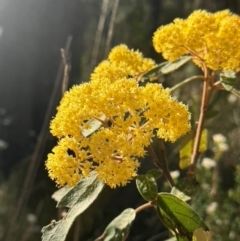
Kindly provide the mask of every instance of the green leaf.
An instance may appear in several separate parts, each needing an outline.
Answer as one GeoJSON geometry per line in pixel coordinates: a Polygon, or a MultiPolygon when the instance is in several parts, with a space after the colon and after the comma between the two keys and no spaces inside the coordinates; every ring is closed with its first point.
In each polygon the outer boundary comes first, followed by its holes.
{"type": "Polygon", "coordinates": [[[160,207],[159,209],[158,207],[157,212],[159,217],[163,225],[169,229],[173,231],[175,231],[177,227],[177,225],[173,222],[172,221],[165,212],[161,211],[160,207]]]}
{"type": "Polygon", "coordinates": [[[53,222],[47,226],[43,227],[41,232],[43,233],[42,238],[43,241],[64,241],[71,226],[76,218],[84,211],[89,207],[98,196],[104,186],[102,182],[97,179],[97,174],[93,173],[89,178],[82,179],[77,185],[69,190],[58,203],[56,207],[66,207],[70,208],[68,212],[65,217],[57,222],[53,222]]]}
{"type": "Polygon", "coordinates": [[[162,176],[162,172],[160,170],[156,169],[151,169],[153,170],[149,170],[147,173],[147,175],[149,175],[153,176],[156,180],[160,178],[162,176]]]}
{"type": "Polygon", "coordinates": [[[161,68],[167,64],[168,64],[168,62],[164,62],[158,65],[158,66],[143,74],[143,75],[137,78],[141,81],[149,80],[153,80],[161,76],[162,75],[164,74],[161,72],[161,68]]]}
{"type": "Polygon", "coordinates": [[[190,200],[192,198],[190,197],[183,192],[178,189],[179,188],[173,187],[171,191],[171,195],[172,194],[184,201],[185,201],[185,202],[190,200]]]}
{"type": "Polygon", "coordinates": [[[205,117],[205,119],[210,119],[217,116],[220,112],[221,111],[213,110],[207,110],[205,117]]]}
{"type": "Polygon", "coordinates": [[[186,63],[191,59],[191,56],[185,56],[181,57],[173,62],[164,62],[160,64],[156,67],[149,71],[143,74],[143,75],[137,78],[141,81],[149,80],[153,80],[163,75],[168,74],[176,70],[186,63]]]}
{"type": "Polygon", "coordinates": [[[199,183],[195,181],[197,180],[186,178],[182,178],[177,182],[176,187],[178,189],[184,193],[189,196],[192,196],[199,188],[199,183]]]}
{"type": "Polygon", "coordinates": [[[189,241],[189,239],[187,237],[179,235],[178,233],[176,236],[177,237],[177,241],[189,241]]]}
{"type": "Polygon", "coordinates": [[[220,75],[220,81],[225,89],[228,91],[231,91],[236,83],[237,79],[236,73],[235,72],[230,70],[231,71],[223,71],[220,75]]]}
{"type": "Polygon", "coordinates": [[[168,74],[176,70],[186,63],[193,58],[190,56],[183,56],[181,57],[175,61],[174,62],[170,62],[163,66],[161,69],[162,74],[168,74]]]}
{"type": "Polygon", "coordinates": [[[126,239],[128,235],[130,227],[135,218],[136,214],[134,209],[130,208],[129,208],[125,210],[110,223],[106,228],[101,238],[96,239],[98,240],[107,241],[122,241],[126,239]]]}
{"type": "Polygon", "coordinates": [[[195,230],[199,228],[203,228],[204,230],[208,230],[208,227],[206,225],[197,213],[186,203],[177,197],[171,194],[167,193],[159,193],[157,199],[157,205],[160,213],[168,217],[174,225],[178,230],[181,230],[181,234],[182,234],[187,237],[192,237],[192,234],[195,230]]]}
{"type": "Polygon", "coordinates": [[[157,189],[157,184],[155,179],[152,175],[148,174],[144,175],[139,175],[136,179],[136,184],[139,191],[139,192],[146,201],[152,201],[156,199],[157,197],[158,190],[157,189]]]}

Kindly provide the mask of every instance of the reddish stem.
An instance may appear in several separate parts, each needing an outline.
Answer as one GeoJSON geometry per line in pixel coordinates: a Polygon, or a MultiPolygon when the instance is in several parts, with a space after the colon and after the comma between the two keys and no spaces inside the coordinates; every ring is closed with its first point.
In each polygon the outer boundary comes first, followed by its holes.
{"type": "Polygon", "coordinates": [[[208,72],[206,67],[203,63],[202,67],[202,71],[203,69],[205,80],[204,78],[203,87],[201,103],[200,112],[197,128],[196,133],[194,140],[194,144],[192,153],[191,160],[188,172],[189,177],[190,176],[194,176],[194,174],[197,163],[199,152],[199,148],[201,139],[201,135],[203,127],[205,116],[209,100],[211,94],[213,90],[212,87],[213,87],[213,83],[212,79],[214,78],[214,75],[210,76],[209,77],[208,72]]]}

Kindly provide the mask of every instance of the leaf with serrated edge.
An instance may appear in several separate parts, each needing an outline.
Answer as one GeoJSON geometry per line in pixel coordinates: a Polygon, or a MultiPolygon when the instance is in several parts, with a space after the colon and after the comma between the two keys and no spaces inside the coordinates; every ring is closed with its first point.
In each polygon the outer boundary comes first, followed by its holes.
{"type": "Polygon", "coordinates": [[[130,227],[135,218],[136,214],[134,209],[130,208],[129,208],[125,210],[110,223],[106,228],[103,235],[102,234],[101,240],[106,241],[121,241],[125,240],[128,235],[130,227]]]}
{"type": "Polygon", "coordinates": [[[156,199],[158,190],[157,189],[157,184],[155,178],[151,175],[139,175],[136,179],[136,184],[139,191],[139,192],[146,201],[152,201],[156,199]]]}
{"type": "Polygon", "coordinates": [[[70,208],[68,212],[65,217],[57,222],[52,223],[44,227],[41,232],[43,233],[42,237],[42,241],[64,241],[71,226],[75,219],[90,206],[93,202],[98,196],[104,186],[102,182],[97,179],[97,174],[93,173],[89,178],[83,179],[64,196],[57,205],[57,207],[68,207],[70,208]]]}
{"type": "Polygon", "coordinates": [[[167,193],[159,193],[158,196],[157,201],[157,205],[161,212],[163,211],[172,221],[178,228],[179,226],[183,232],[187,235],[193,233],[196,229],[200,228],[204,228],[202,229],[207,230],[209,229],[197,213],[186,203],[177,197],[171,194],[167,193]]]}

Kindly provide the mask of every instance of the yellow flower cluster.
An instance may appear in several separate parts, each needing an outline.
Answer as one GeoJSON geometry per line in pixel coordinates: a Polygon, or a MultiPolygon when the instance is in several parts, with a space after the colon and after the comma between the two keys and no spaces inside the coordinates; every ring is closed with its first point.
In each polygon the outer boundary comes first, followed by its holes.
{"type": "Polygon", "coordinates": [[[143,58],[142,54],[138,51],[129,50],[127,46],[122,44],[112,49],[108,57],[108,59],[100,63],[95,69],[91,77],[91,82],[95,81],[98,83],[100,83],[106,79],[110,79],[112,82],[120,78],[127,77],[136,77],[136,76],[154,68],[156,66],[155,62],[151,59],[143,58]]]}
{"type": "Polygon", "coordinates": [[[53,148],[53,153],[49,154],[46,166],[49,171],[49,175],[60,186],[67,184],[74,185],[83,177],[88,176],[90,171],[97,171],[98,178],[113,188],[119,185],[125,185],[130,180],[135,177],[139,163],[137,159],[145,155],[145,149],[150,143],[153,136],[156,132],[159,138],[173,142],[178,138],[190,130],[189,120],[190,116],[186,106],[171,98],[168,89],[163,89],[161,85],[149,83],[145,86],[139,86],[136,79],[127,77],[136,75],[140,72],[149,70],[153,67],[154,63],[149,60],[143,59],[140,53],[128,50],[126,46],[120,45],[112,50],[109,56],[109,60],[102,63],[96,68],[90,82],[75,86],[69,91],[65,93],[59,105],[57,114],[51,123],[51,133],[60,139],[57,146],[53,148]],[[93,133],[86,135],[84,131],[93,129],[92,123],[100,125],[93,133]],[[139,66],[135,65],[135,60],[139,66]]]}
{"type": "Polygon", "coordinates": [[[164,58],[170,61],[174,61],[181,56],[187,54],[191,54],[196,64],[201,65],[200,61],[204,62],[207,67],[213,70],[235,70],[240,68],[240,17],[226,10],[215,13],[211,13],[199,10],[194,12],[185,20],[179,19],[175,19],[173,23],[161,27],[154,33],[153,42],[156,51],[163,54],[164,58]]]}

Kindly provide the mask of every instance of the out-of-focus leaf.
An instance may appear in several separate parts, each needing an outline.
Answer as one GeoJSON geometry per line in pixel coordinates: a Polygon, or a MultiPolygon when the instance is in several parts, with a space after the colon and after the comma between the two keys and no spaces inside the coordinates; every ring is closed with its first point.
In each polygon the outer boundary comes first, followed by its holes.
{"type": "Polygon", "coordinates": [[[177,182],[176,187],[178,189],[184,193],[189,196],[191,196],[198,190],[200,186],[198,185],[200,184],[195,181],[195,180],[187,178],[182,178],[177,182]]]}
{"type": "Polygon", "coordinates": [[[202,153],[206,151],[207,149],[207,143],[208,145],[207,140],[208,133],[207,129],[204,129],[202,132],[200,141],[199,152],[202,153]]]}
{"type": "Polygon", "coordinates": [[[225,89],[228,91],[231,91],[236,83],[237,79],[236,73],[233,71],[226,71],[228,70],[224,71],[220,74],[220,81],[225,89]]]}
{"type": "Polygon", "coordinates": [[[98,196],[103,188],[104,184],[97,179],[97,174],[93,173],[89,178],[83,179],[74,187],[69,190],[62,198],[58,203],[56,207],[66,207],[70,208],[65,217],[57,222],[53,222],[47,226],[43,227],[41,232],[43,233],[42,238],[43,241],[64,241],[71,226],[74,221],[77,217],[79,215],[89,207],[98,196]]]}
{"type": "Polygon", "coordinates": [[[205,231],[201,228],[197,229],[193,232],[193,235],[192,240],[195,241],[211,241],[211,233],[209,231],[205,231]]]}
{"type": "Polygon", "coordinates": [[[138,80],[141,81],[149,80],[153,80],[163,75],[168,74],[176,70],[186,63],[191,59],[191,56],[185,56],[181,57],[173,62],[164,62],[160,64],[156,67],[149,71],[143,74],[142,76],[138,77],[138,80]]]}
{"type": "Polygon", "coordinates": [[[162,172],[160,170],[156,169],[151,169],[153,170],[149,170],[147,173],[148,177],[150,175],[154,177],[156,180],[160,178],[162,176],[162,172]]]}
{"type": "MultiPolygon", "coordinates": [[[[179,167],[182,169],[186,169],[190,164],[192,152],[193,146],[193,139],[191,139],[186,145],[181,148],[180,153],[180,158],[179,167]]],[[[199,152],[202,153],[206,151],[207,147],[207,131],[205,128],[202,132],[200,141],[199,152]]]]}
{"type": "Polygon", "coordinates": [[[205,119],[210,119],[217,116],[220,112],[216,110],[210,110],[206,112],[205,119]]]}
{"type": "Polygon", "coordinates": [[[159,193],[157,199],[157,205],[160,213],[161,213],[168,217],[177,229],[180,229],[184,236],[188,237],[192,237],[193,232],[197,229],[202,227],[205,231],[209,229],[197,213],[186,203],[177,197],[171,194],[167,193],[159,193]]]}
{"type": "Polygon", "coordinates": [[[131,225],[135,218],[136,214],[135,215],[135,210],[131,208],[129,208],[125,210],[110,223],[106,228],[101,238],[96,239],[98,240],[105,241],[123,241],[127,238],[129,231],[131,225]]]}
{"type": "Polygon", "coordinates": [[[185,201],[185,202],[190,200],[192,198],[190,197],[183,192],[178,189],[179,188],[173,187],[171,191],[171,195],[172,194],[184,201],[185,201]]]}
{"type": "Polygon", "coordinates": [[[139,191],[139,192],[146,201],[152,201],[156,199],[157,197],[158,190],[157,189],[157,184],[155,178],[151,175],[145,174],[147,175],[139,175],[136,179],[136,184],[139,191]]]}

